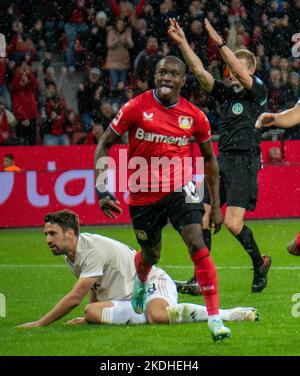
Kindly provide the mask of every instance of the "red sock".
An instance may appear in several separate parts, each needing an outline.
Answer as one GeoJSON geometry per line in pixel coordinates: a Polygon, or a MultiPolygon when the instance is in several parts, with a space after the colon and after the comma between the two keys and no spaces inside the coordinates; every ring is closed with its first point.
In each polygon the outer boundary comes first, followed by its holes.
{"type": "Polygon", "coordinates": [[[202,293],[206,304],[208,315],[218,315],[219,313],[218,283],[217,278],[217,272],[215,266],[207,248],[206,247],[199,250],[195,253],[191,255],[193,261],[195,266],[195,274],[202,293]]]}
{"type": "Polygon", "coordinates": [[[146,261],[144,259],[141,251],[139,251],[135,256],[135,260],[134,258],[135,264],[136,272],[139,279],[142,283],[145,283],[147,279],[149,273],[152,267],[153,266],[146,261]]]}

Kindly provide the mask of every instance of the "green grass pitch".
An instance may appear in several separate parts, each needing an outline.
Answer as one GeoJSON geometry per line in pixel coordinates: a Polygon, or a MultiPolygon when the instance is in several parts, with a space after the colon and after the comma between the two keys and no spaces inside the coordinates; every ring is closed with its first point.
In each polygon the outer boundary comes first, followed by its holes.
{"type": "MultiPolygon", "coordinates": [[[[261,322],[228,323],[232,331],[232,340],[214,344],[205,323],[173,325],[111,326],[95,326],[89,325],[67,326],[63,324],[69,319],[81,315],[86,300],[81,306],[59,321],[47,327],[28,329],[15,328],[18,324],[36,320],[50,309],[73,286],[75,279],[64,264],[63,257],[54,257],[48,249],[41,229],[31,230],[0,230],[0,293],[5,294],[7,312],[5,318],[0,318],[0,355],[186,355],[300,355],[300,317],[292,316],[292,296],[300,291],[300,258],[289,255],[286,250],[286,246],[299,229],[299,221],[265,221],[249,223],[263,252],[271,255],[273,260],[267,287],[261,294],[251,294],[252,272],[249,258],[237,241],[224,229],[213,237],[213,257],[218,268],[221,307],[227,308],[244,305],[257,307],[261,315],[261,322]]],[[[186,279],[192,275],[192,266],[183,243],[176,232],[168,226],[163,232],[163,249],[160,264],[174,279],[186,279]]],[[[132,246],[138,247],[131,227],[99,228],[82,229],[82,231],[95,232],[120,240],[132,246]]],[[[179,300],[203,304],[202,298],[181,295],[179,300]]]]}

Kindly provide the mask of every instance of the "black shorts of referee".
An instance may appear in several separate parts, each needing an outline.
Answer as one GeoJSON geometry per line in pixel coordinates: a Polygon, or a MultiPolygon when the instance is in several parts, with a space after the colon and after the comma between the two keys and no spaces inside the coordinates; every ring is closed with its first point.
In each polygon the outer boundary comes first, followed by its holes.
{"type": "MultiPolygon", "coordinates": [[[[218,157],[220,176],[220,201],[222,207],[226,202],[227,206],[239,207],[250,211],[254,211],[257,203],[258,189],[258,174],[261,164],[261,156],[256,152],[252,153],[250,152],[240,153],[220,153],[218,157]]],[[[205,186],[205,190],[203,202],[210,205],[210,197],[207,189],[205,186]]]]}

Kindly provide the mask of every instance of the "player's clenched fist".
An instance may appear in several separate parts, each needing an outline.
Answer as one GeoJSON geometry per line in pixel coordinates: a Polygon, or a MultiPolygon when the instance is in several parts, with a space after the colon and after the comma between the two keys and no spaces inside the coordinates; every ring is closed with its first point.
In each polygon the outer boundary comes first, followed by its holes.
{"type": "Polygon", "coordinates": [[[120,207],[120,203],[112,194],[108,192],[106,192],[102,193],[103,197],[99,197],[99,202],[100,208],[107,217],[112,218],[114,219],[118,217],[118,215],[122,214],[122,208],[120,207]]]}

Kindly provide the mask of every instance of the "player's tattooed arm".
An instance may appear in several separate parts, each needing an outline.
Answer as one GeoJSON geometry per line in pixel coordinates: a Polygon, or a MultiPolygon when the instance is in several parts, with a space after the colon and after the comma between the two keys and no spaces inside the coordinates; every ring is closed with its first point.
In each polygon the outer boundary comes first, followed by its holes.
{"type": "Polygon", "coordinates": [[[190,46],[185,36],[184,32],[175,19],[169,19],[169,24],[168,35],[171,40],[178,45],[183,55],[186,62],[193,73],[204,90],[210,93],[212,91],[214,84],[214,79],[212,75],[207,71],[205,69],[202,62],[198,56],[194,52],[190,46]]]}
{"type": "Polygon", "coordinates": [[[211,139],[207,141],[199,144],[204,161],[205,178],[210,196],[211,200],[211,215],[210,220],[214,228],[214,233],[218,232],[221,228],[223,220],[220,208],[219,185],[219,168],[217,160],[213,150],[211,139]]]}

